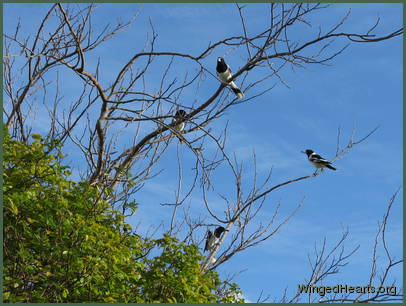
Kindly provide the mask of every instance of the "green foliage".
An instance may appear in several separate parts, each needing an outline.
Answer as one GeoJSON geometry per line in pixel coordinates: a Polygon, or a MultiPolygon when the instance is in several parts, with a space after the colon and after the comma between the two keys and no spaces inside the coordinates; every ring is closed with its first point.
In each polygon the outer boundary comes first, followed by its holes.
{"type": "MultiPolygon", "coordinates": [[[[196,245],[187,245],[172,237],[166,236],[157,240],[146,240],[137,235],[124,232],[123,228],[131,229],[130,224],[125,224],[123,215],[111,207],[108,202],[109,190],[101,191],[85,182],[78,183],[68,179],[70,173],[69,168],[61,164],[62,154],[51,155],[46,153],[51,148],[59,147],[57,143],[46,143],[39,134],[33,135],[33,142],[28,145],[11,139],[5,130],[4,137],[4,182],[3,186],[4,202],[4,286],[3,297],[5,302],[236,302],[239,291],[236,285],[220,281],[216,272],[211,271],[201,272],[199,262],[202,258],[196,245]],[[149,258],[148,253],[153,253],[157,255],[149,258]]],[[[130,203],[132,210],[136,210],[136,203],[130,203]]]]}
{"type": "Polygon", "coordinates": [[[212,294],[219,282],[217,274],[212,272],[208,272],[204,274],[200,274],[200,265],[196,259],[203,259],[195,245],[188,246],[181,244],[175,239],[168,236],[154,242],[162,251],[161,255],[150,260],[144,260],[148,268],[144,274],[142,294],[146,300],[153,302],[216,302],[216,295],[212,294]]]}

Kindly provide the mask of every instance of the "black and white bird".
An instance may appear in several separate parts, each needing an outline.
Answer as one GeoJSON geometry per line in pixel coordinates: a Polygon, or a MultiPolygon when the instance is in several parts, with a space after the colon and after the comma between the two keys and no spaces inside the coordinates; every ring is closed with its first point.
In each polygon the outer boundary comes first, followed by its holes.
{"type": "Polygon", "coordinates": [[[222,57],[218,57],[217,62],[216,70],[218,78],[220,79],[222,83],[228,84],[232,90],[237,96],[238,98],[242,98],[244,97],[244,93],[240,90],[234,82],[234,81],[229,82],[229,80],[233,77],[232,72],[229,66],[227,65],[222,57]]]}
{"type": "Polygon", "coordinates": [[[221,236],[225,230],[225,228],[221,226],[220,226],[216,228],[213,233],[209,230],[207,232],[207,237],[205,245],[204,251],[211,250],[219,241],[221,237],[221,236]]]}
{"type": "MultiPolygon", "coordinates": [[[[185,118],[187,114],[185,110],[179,109],[181,110],[177,110],[173,119],[172,123],[177,125],[173,127],[175,131],[180,132],[184,130],[185,126],[185,122],[186,121],[181,121],[185,118]],[[175,123],[179,122],[178,124],[175,123]]],[[[182,139],[178,137],[181,143],[184,141],[182,139]]]]}
{"type": "Polygon", "coordinates": [[[306,150],[301,152],[306,154],[310,163],[312,163],[315,167],[319,169],[328,168],[332,170],[336,170],[337,169],[332,166],[331,167],[331,162],[328,161],[319,155],[314,152],[313,150],[308,149],[306,150]]]}
{"type": "MultiPolygon", "coordinates": [[[[181,110],[177,110],[173,119],[172,123],[176,123],[182,120],[186,117],[187,114],[185,110],[179,109],[181,110]]],[[[185,125],[185,123],[184,121],[174,126],[174,129],[179,132],[180,132],[184,129],[185,125]]]]}

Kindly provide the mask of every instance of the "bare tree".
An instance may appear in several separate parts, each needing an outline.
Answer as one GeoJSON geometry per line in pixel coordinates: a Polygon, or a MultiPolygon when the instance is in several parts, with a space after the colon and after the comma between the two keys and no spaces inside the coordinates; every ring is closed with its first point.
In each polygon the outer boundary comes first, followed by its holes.
{"type": "MultiPolygon", "coordinates": [[[[213,123],[236,105],[266,94],[275,86],[267,84],[270,79],[285,83],[281,72],[287,67],[304,67],[311,64],[325,65],[339,55],[352,43],[372,43],[393,38],[402,34],[403,28],[381,35],[374,35],[380,20],[361,33],[341,32],[340,28],[349,16],[350,11],[332,28],[319,30],[318,34],[304,42],[292,40],[289,35],[293,24],[311,24],[311,13],[324,9],[328,5],[300,3],[294,4],[270,3],[270,21],[259,32],[249,33],[243,7],[237,4],[235,8],[241,23],[241,34],[210,43],[198,54],[183,53],[178,50],[156,50],[157,34],[151,21],[149,35],[144,46],[123,63],[118,73],[110,78],[107,84],[100,80],[103,67],[99,60],[95,69],[89,70],[92,51],[132,24],[135,19],[96,31],[92,21],[95,5],[63,5],[58,3],[51,5],[32,37],[20,37],[20,24],[13,33],[4,35],[5,49],[4,62],[4,90],[6,94],[4,113],[7,127],[11,130],[12,137],[27,142],[31,133],[34,111],[38,106],[32,97],[43,96],[41,114],[47,113],[50,124],[46,137],[68,146],[75,146],[81,154],[82,164],[81,177],[102,189],[112,188],[114,195],[110,200],[112,205],[126,212],[127,206],[147,181],[160,174],[154,170],[171,143],[180,139],[195,157],[195,166],[191,185],[185,186],[180,176],[175,202],[163,204],[172,210],[172,218],[167,232],[178,236],[188,227],[184,240],[191,243],[202,242],[197,230],[213,224],[204,219],[194,218],[184,206],[194,190],[199,190],[204,202],[208,218],[225,226],[226,232],[202,264],[202,269],[214,269],[241,251],[256,245],[273,236],[300,209],[302,202],[295,207],[287,218],[280,218],[278,205],[270,221],[249,230],[273,191],[297,182],[319,176],[320,171],[277,183],[271,181],[272,170],[263,182],[258,182],[256,169],[249,189],[242,182],[245,177],[244,165],[226,150],[227,126],[221,131],[212,130],[213,123]],[[212,68],[205,65],[204,59],[223,46],[244,51],[244,60],[230,81],[239,79],[246,96],[243,100],[236,98],[225,84],[221,83],[207,96],[201,97],[197,94],[207,78],[216,78],[212,68]],[[222,187],[214,185],[213,180],[219,167],[226,167],[235,183],[232,196],[221,195],[224,205],[224,214],[213,212],[208,197],[222,187]],[[50,80],[46,74],[57,69],[64,69],[76,77],[78,84],[76,99],[65,104],[59,91],[60,79],[50,80]],[[186,129],[178,131],[172,118],[178,109],[184,109],[187,114],[182,120],[186,123],[186,129]],[[181,76],[173,77],[175,63],[186,62],[191,68],[181,76]],[[183,97],[187,89],[196,91],[196,100],[185,105],[183,97]],[[124,133],[131,134],[131,140],[123,144],[120,139],[124,133]],[[338,39],[348,43],[337,49],[332,43],[338,39]],[[51,103],[47,90],[52,86],[56,92],[51,103]],[[214,153],[203,150],[209,143],[217,148],[214,153]],[[153,87],[147,81],[152,75],[156,77],[153,87]],[[232,235],[227,245],[223,245],[227,234],[232,235]],[[255,79],[247,77],[257,71],[255,79]],[[217,256],[221,245],[223,251],[217,256]]],[[[338,141],[335,159],[343,157],[353,146],[362,142],[372,134],[374,130],[359,140],[352,139],[342,148],[338,141]]],[[[316,255],[315,272],[326,259],[324,244],[321,253],[316,255]]],[[[311,277],[313,283],[331,272],[311,277]]],[[[339,262],[349,257],[342,252],[339,262]]],[[[336,248],[340,247],[347,234],[345,233],[336,248]]],[[[256,160],[254,153],[252,161],[255,170],[256,160]]],[[[181,170],[182,160],[177,162],[181,170]]]]}
{"type": "Polygon", "coordinates": [[[348,228],[344,229],[342,236],[338,242],[328,252],[326,248],[326,239],[325,237],[320,248],[315,245],[314,254],[308,255],[311,272],[309,277],[305,282],[303,287],[307,287],[307,291],[303,292],[298,291],[293,297],[288,298],[286,290],[280,302],[299,302],[303,301],[303,295],[307,296],[306,302],[310,303],[319,302],[323,303],[344,302],[355,302],[360,303],[403,301],[403,291],[402,287],[397,286],[396,279],[390,280],[391,273],[395,267],[403,264],[403,259],[398,259],[393,256],[387,245],[385,235],[388,223],[389,216],[394,202],[400,190],[397,190],[389,200],[384,214],[380,223],[378,223],[378,230],[374,242],[371,259],[371,270],[365,286],[356,293],[344,289],[340,290],[337,289],[337,293],[325,294],[325,292],[321,295],[316,291],[310,289],[316,286],[322,286],[323,281],[327,279],[329,275],[337,274],[343,268],[349,264],[348,258],[359,249],[360,245],[348,251],[345,250],[344,243],[349,234],[348,228]],[[377,263],[379,243],[381,244],[386,258],[386,264],[379,266],[377,263]]]}

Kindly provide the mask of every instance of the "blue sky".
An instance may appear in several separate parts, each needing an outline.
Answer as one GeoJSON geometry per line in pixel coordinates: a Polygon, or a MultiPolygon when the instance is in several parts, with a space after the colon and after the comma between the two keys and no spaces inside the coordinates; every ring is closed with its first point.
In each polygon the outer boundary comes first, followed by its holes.
{"type": "MultiPolygon", "coordinates": [[[[314,171],[300,150],[313,149],[328,159],[333,157],[336,149],[337,129],[341,127],[342,143],[346,142],[355,127],[360,138],[378,125],[378,131],[364,143],[353,148],[348,155],[335,163],[338,171],[327,171],[318,177],[293,184],[272,193],[264,204],[259,220],[268,220],[272,215],[275,205],[281,203],[281,216],[287,216],[301,200],[305,199],[302,208],[277,234],[261,244],[238,254],[219,268],[222,277],[242,271],[233,280],[239,284],[250,301],[255,301],[261,292],[275,300],[281,297],[286,286],[292,294],[310,273],[306,254],[313,252],[314,242],[321,243],[325,236],[330,245],[339,239],[343,228],[348,226],[350,233],[346,246],[350,248],[360,244],[360,249],[349,259],[349,263],[340,273],[327,280],[325,285],[345,284],[366,286],[369,274],[371,252],[378,222],[382,218],[389,198],[403,184],[402,171],[403,62],[402,37],[397,37],[391,40],[369,44],[353,44],[327,66],[309,65],[304,69],[286,67],[281,74],[289,89],[273,77],[265,84],[274,88],[265,95],[232,108],[217,122],[212,125],[214,132],[229,122],[227,152],[232,153],[250,169],[249,164],[254,149],[256,154],[258,174],[262,179],[273,166],[272,185],[293,178],[309,174],[314,171]]],[[[149,17],[158,35],[156,50],[198,54],[211,42],[242,33],[237,10],[234,4],[99,4],[93,23],[96,29],[120,19],[124,20],[139,12],[133,25],[87,56],[89,72],[100,57],[102,65],[100,79],[104,86],[111,82],[111,78],[134,53],[141,50],[149,29],[149,17]]],[[[137,201],[141,204],[136,215],[127,220],[144,232],[162,223],[168,225],[171,210],[159,204],[174,201],[177,181],[177,165],[172,162],[178,153],[184,164],[183,175],[187,184],[193,157],[189,151],[174,142],[156,168],[163,173],[149,182],[137,195],[137,201]]],[[[386,33],[402,26],[402,4],[337,4],[311,15],[312,27],[302,25],[293,29],[292,36],[303,42],[317,34],[319,25],[325,29],[334,26],[351,7],[351,15],[341,31],[361,32],[373,25],[377,15],[382,19],[376,32],[386,33]]],[[[4,9],[4,30],[9,33],[15,27],[17,15],[21,17],[23,33],[29,33],[30,27],[37,26],[48,4],[5,4],[4,9]]],[[[388,244],[394,256],[402,258],[403,213],[402,189],[394,204],[387,233],[388,244]]],[[[268,21],[268,4],[245,4],[248,32],[257,33],[268,21]]],[[[214,70],[217,56],[224,56],[235,72],[245,54],[243,49],[221,48],[202,61],[207,68],[214,70]]],[[[198,93],[186,92],[183,98],[189,98],[188,105],[208,97],[218,86],[216,78],[207,75],[207,82],[198,93]]],[[[209,219],[200,195],[195,192],[187,202],[194,217],[201,216],[209,219]]],[[[66,101],[79,84],[71,73],[61,69],[60,76],[64,81],[63,93],[66,101]]],[[[225,171],[220,171],[215,179],[219,190],[231,196],[233,192],[233,183],[225,171]]],[[[76,173],[81,171],[74,147],[66,147],[67,159],[76,173]]],[[[47,126],[45,116],[38,105],[39,110],[33,131],[45,131],[47,126]]],[[[210,198],[212,207],[221,212],[225,205],[214,193],[210,198]]],[[[401,269],[397,267],[390,279],[396,278],[400,287],[403,278],[401,269]]],[[[148,77],[152,88],[160,72],[158,68],[148,77]]],[[[254,80],[259,74],[249,74],[244,84],[254,80]]],[[[255,95],[260,89],[254,89],[246,93],[247,97],[255,95]]],[[[183,61],[178,70],[190,69],[183,61]]],[[[123,136],[123,146],[130,135],[127,131],[123,136]]],[[[332,48],[338,48],[344,44],[338,40],[332,48]]],[[[382,252],[379,260],[385,260],[382,252]]]]}

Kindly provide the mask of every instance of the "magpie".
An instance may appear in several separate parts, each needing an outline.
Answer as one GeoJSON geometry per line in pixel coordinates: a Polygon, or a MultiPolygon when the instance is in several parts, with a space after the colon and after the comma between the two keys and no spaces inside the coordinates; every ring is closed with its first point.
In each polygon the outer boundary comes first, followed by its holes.
{"type": "MultiPolygon", "coordinates": [[[[173,119],[172,123],[177,125],[173,127],[175,131],[179,132],[183,131],[183,130],[185,126],[185,122],[183,121],[177,124],[176,123],[182,120],[186,117],[187,114],[185,110],[180,109],[179,111],[178,109],[173,119]]],[[[179,139],[182,144],[183,142],[183,141],[180,137],[179,139]]]]}
{"type": "Polygon", "coordinates": [[[308,149],[306,150],[301,152],[306,154],[310,163],[311,163],[317,168],[328,168],[332,170],[336,170],[337,169],[333,167],[330,162],[326,160],[322,157],[314,152],[313,150],[308,149]]]}
{"type": "Polygon", "coordinates": [[[229,82],[229,79],[233,78],[232,77],[232,72],[229,66],[227,65],[222,57],[218,57],[216,69],[218,78],[220,79],[222,83],[228,84],[232,90],[237,96],[238,98],[242,98],[244,97],[244,93],[240,90],[234,82],[234,81],[229,82]]]}
{"type": "Polygon", "coordinates": [[[218,226],[214,231],[214,233],[212,233],[209,229],[207,232],[207,237],[205,245],[204,251],[211,250],[219,241],[223,232],[225,231],[225,228],[221,226],[218,226]]]}

